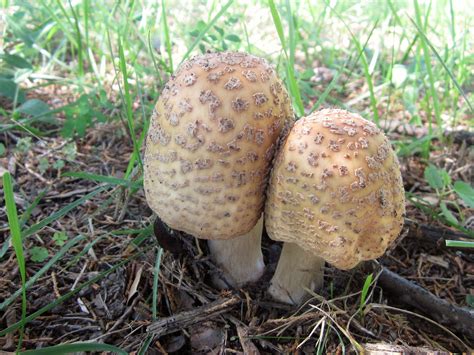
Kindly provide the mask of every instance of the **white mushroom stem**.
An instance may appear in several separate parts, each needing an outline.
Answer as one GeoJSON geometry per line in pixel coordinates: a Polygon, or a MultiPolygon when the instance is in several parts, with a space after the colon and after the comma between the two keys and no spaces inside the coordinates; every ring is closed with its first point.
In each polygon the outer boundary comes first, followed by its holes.
{"type": "Polygon", "coordinates": [[[309,295],[306,289],[312,290],[319,289],[323,287],[324,268],[325,260],[303,249],[296,244],[286,242],[283,246],[276,270],[271,282],[268,292],[275,300],[285,303],[298,305],[309,295]]]}
{"type": "Polygon", "coordinates": [[[241,286],[246,283],[256,281],[262,276],[264,269],[264,263],[261,248],[261,237],[263,229],[263,215],[251,231],[238,237],[228,240],[209,240],[208,244],[211,256],[222,269],[227,282],[230,286],[237,287],[241,286]]]}

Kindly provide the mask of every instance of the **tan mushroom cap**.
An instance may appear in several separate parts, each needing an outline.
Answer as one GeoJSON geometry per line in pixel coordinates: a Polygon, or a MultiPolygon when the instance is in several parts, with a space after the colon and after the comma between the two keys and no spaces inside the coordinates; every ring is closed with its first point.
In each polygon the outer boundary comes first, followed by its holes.
{"type": "Polygon", "coordinates": [[[325,109],[297,121],[290,132],[288,137],[278,153],[272,173],[265,210],[266,228],[271,238],[275,240],[294,243],[320,257],[340,269],[350,269],[363,260],[375,259],[383,254],[388,246],[397,236],[402,228],[405,209],[403,185],[398,161],[387,138],[374,124],[357,115],[343,110],[325,109]]]}
{"type": "Polygon", "coordinates": [[[156,105],[151,121],[146,144],[144,186],[148,203],[161,219],[171,227],[204,239],[229,239],[249,232],[262,214],[270,168],[278,138],[282,129],[292,118],[291,104],[287,93],[272,67],[263,59],[245,53],[225,52],[201,55],[184,62],[165,87],[156,105]]]}

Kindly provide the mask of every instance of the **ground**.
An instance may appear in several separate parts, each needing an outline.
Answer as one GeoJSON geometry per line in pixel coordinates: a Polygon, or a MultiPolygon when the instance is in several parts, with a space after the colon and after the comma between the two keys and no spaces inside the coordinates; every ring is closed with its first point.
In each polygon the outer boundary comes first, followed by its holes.
{"type": "MultiPolygon", "coordinates": [[[[146,329],[152,318],[150,307],[153,291],[153,274],[157,253],[157,241],[150,229],[153,217],[140,188],[130,199],[126,190],[119,186],[98,191],[104,184],[72,177],[65,179],[52,170],[40,175],[31,173],[37,170],[39,156],[55,159],[58,148],[68,143],[64,140],[43,138],[44,145],[10,156],[4,164],[14,171],[19,188],[16,200],[21,209],[23,196],[36,196],[46,189],[41,201],[31,212],[32,221],[39,221],[91,193],[96,195],[83,201],[78,207],[26,241],[29,250],[34,246],[44,246],[52,256],[62,248],[55,244],[54,234],[66,230],[70,245],[67,253],[28,290],[28,314],[48,306],[74,290],[80,290],[26,325],[23,343],[26,348],[63,343],[67,341],[94,341],[112,344],[129,351],[137,350],[147,337],[146,329]],[[107,275],[95,280],[105,270],[107,275]]],[[[399,302],[374,284],[363,313],[359,313],[360,291],[367,275],[362,268],[346,272],[327,266],[323,298],[315,298],[299,309],[276,304],[264,294],[281,246],[266,237],[263,243],[267,271],[263,280],[235,292],[241,305],[196,327],[154,339],[150,348],[167,352],[228,349],[243,351],[237,329],[242,329],[262,352],[294,350],[321,319],[325,319],[324,336],[312,336],[301,349],[314,349],[318,340],[326,346],[326,351],[340,351],[344,345],[350,347],[350,340],[360,344],[377,342],[460,351],[473,346],[472,339],[450,333],[440,325],[427,323],[420,311],[399,302]],[[373,303],[410,310],[413,314],[406,314],[394,309],[370,308],[373,303]],[[350,339],[344,335],[344,328],[352,335],[350,339]]],[[[466,296],[474,290],[474,257],[470,250],[458,251],[441,247],[424,236],[405,230],[393,248],[379,261],[382,265],[455,305],[467,307],[466,296]]],[[[157,229],[157,237],[177,239],[180,252],[175,254],[165,251],[161,260],[157,302],[157,317],[162,318],[188,310],[229,295],[231,291],[216,289],[211,281],[212,275],[219,272],[208,257],[205,242],[199,242],[202,255],[192,237],[176,232],[174,236],[162,235],[166,229],[157,229]]],[[[86,167],[88,173],[121,177],[116,172],[125,170],[131,149],[127,136],[117,137],[116,131],[121,128],[104,123],[77,142],[77,155],[65,168],[86,167]]],[[[473,172],[464,142],[442,150],[436,158],[440,167],[451,163],[450,169],[472,180],[473,172]]],[[[1,262],[1,299],[8,299],[19,287],[19,271],[14,254],[10,249],[1,262]]],[[[400,159],[406,191],[417,191],[426,188],[422,175],[424,165],[416,155],[400,159]]],[[[19,296],[7,309],[1,319],[2,330],[21,319],[21,299],[19,296]]],[[[421,224],[430,224],[446,230],[409,203],[406,218],[421,224]]],[[[14,350],[18,333],[9,333],[0,343],[3,350],[14,350]]],[[[31,278],[47,262],[28,263],[27,272],[31,278]]],[[[12,133],[7,133],[7,144],[19,139],[12,133]]]]}
{"type": "MultiPolygon", "coordinates": [[[[64,9],[48,1],[38,15],[37,46],[26,47],[28,39],[21,30],[24,13],[33,10],[16,5],[5,11],[5,44],[0,37],[0,50],[33,60],[35,71],[14,73],[26,98],[18,102],[0,89],[0,172],[11,174],[26,263],[26,313],[22,317],[21,270],[17,252],[12,245],[4,190],[0,205],[0,351],[27,350],[88,341],[94,350],[145,353],[274,353],[278,352],[341,353],[368,349],[369,344],[454,352],[470,352],[474,347],[474,336],[465,331],[470,325],[441,319],[383,286],[381,266],[431,292],[437,299],[471,311],[474,304],[474,249],[446,247],[445,240],[469,241],[474,229],[474,208],[455,191],[455,182],[474,182],[472,118],[472,74],[469,70],[472,48],[467,29],[472,19],[455,5],[452,19],[443,17],[452,2],[447,1],[430,8],[423,2],[421,10],[432,13],[430,42],[442,55],[441,61],[430,51],[431,75],[424,55],[423,34],[408,18],[416,19],[416,10],[408,7],[409,16],[401,19],[386,5],[383,11],[365,4],[359,8],[349,1],[327,6],[292,5],[299,37],[286,39],[287,57],[268,8],[258,3],[237,4],[208,31],[205,27],[219,10],[196,1],[191,12],[180,1],[168,7],[171,42],[168,49],[165,31],[147,41],[154,24],[146,15],[154,5],[116,5],[116,23],[105,22],[111,9],[99,6],[87,15],[87,2],[64,9]],[[148,208],[142,187],[142,175],[135,153],[143,154],[142,138],[154,104],[171,72],[167,49],[171,50],[176,65],[190,47],[193,55],[203,50],[224,50],[224,38],[229,49],[250,50],[273,61],[288,84],[291,80],[285,63],[293,61],[303,105],[294,100],[298,116],[323,107],[343,107],[378,121],[398,152],[407,199],[406,225],[395,243],[377,264],[367,263],[345,272],[326,264],[324,288],[299,308],[273,302],[265,293],[282,247],[264,235],[263,244],[266,272],[260,281],[237,290],[217,288],[214,281],[221,273],[209,257],[206,243],[165,227],[148,208]],[[84,43],[91,41],[92,52],[84,51],[84,69],[77,65],[80,49],[68,24],[77,14],[84,32],[86,16],[91,26],[84,43]],[[120,31],[129,23],[134,32],[133,41],[120,31]],[[54,111],[38,114],[38,100],[54,111]],[[63,12],[74,8],[77,12],[61,22],[63,12]],[[148,50],[156,50],[157,63],[152,64],[148,50]],[[105,24],[112,35],[109,54],[105,24]],[[210,34],[196,42],[200,30],[210,34]],[[24,106],[25,102],[35,103],[34,110],[24,106]],[[119,39],[125,48],[121,57],[119,39]],[[21,332],[22,319],[28,320],[21,332]],[[124,93],[125,81],[131,87],[124,93]]],[[[0,79],[12,77],[8,61],[0,56],[0,79]]],[[[278,4],[287,37],[287,6],[278,4]]],[[[156,16],[162,21],[162,10],[157,7],[156,16]]]]}

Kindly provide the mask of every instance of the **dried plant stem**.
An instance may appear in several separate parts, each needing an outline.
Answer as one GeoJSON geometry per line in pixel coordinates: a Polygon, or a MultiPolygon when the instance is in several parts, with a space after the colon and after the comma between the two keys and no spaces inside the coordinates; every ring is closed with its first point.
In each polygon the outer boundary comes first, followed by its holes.
{"type": "MultiPolygon", "coordinates": [[[[430,242],[436,244],[438,247],[450,249],[445,245],[445,240],[468,241],[473,240],[467,234],[442,227],[434,225],[419,223],[415,221],[405,218],[405,227],[408,227],[408,232],[407,236],[410,237],[421,238],[425,241],[430,242]]],[[[465,252],[473,253],[474,251],[473,249],[465,248],[462,250],[465,252]]]]}
{"type": "Polygon", "coordinates": [[[241,301],[238,297],[234,295],[229,298],[223,298],[194,309],[190,311],[182,312],[176,315],[161,319],[152,323],[147,329],[148,332],[154,334],[159,337],[177,331],[181,330],[195,324],[197,324],[223,313],[228,312],[241,301]]]}
{"type": "MultiPolygon", "coordinates": [[[[403,303],[414,307],[420,310],[431,318],[455,331],[462,333],[472,338],[474,334],[474,311],[453,305],[446,301],[439,298],[424,288],[409,281],[397,274],[383,267],[378,278],[378,285],[390,295],[403,303]]],[[[368,264],[374,270],[378,270],[379,266],[373,262],[368,264]]]]}

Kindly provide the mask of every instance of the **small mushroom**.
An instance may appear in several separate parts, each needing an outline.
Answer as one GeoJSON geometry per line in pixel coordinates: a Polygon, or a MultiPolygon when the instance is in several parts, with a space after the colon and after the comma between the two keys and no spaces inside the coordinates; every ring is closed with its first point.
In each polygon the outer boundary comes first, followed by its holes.
{"type": "Polygon", "coordinates": [[[321,288],[323,283],[323,270],[325,261],[340,269],[346,270],[355,267],[360,261],[374,259],[382,255],[401,230],[405,208],[403,185],[398,161],[386,136],[372,123],[355,114],[336,109],[325,109],[297,121],[277,154],[268,189],[265,211],[266,230],[273,240],[285,242],[269,291],[272,297],[282,302],[293,304],[299,304],[306,296],[305,288],[313,290],[321,288]]]}
{"type": "Polygon", "coordinates": [[[264,59],[244,53],[225,52],[199,55],[183,63],[175,74],[166,85],[155,107],[147,137],[144,170],[144,184],[147,201],[154,212],[171,228],[183,231],[199,238],[208,239],[211,254],[224,271],[230,284],[236,286],[258,279],[262,274],[264,266],[260,243],[263,225],[262,218],[266,189],[272,160],[280,132],[293,119],[289,97],[275,71],[264,59]]]}

